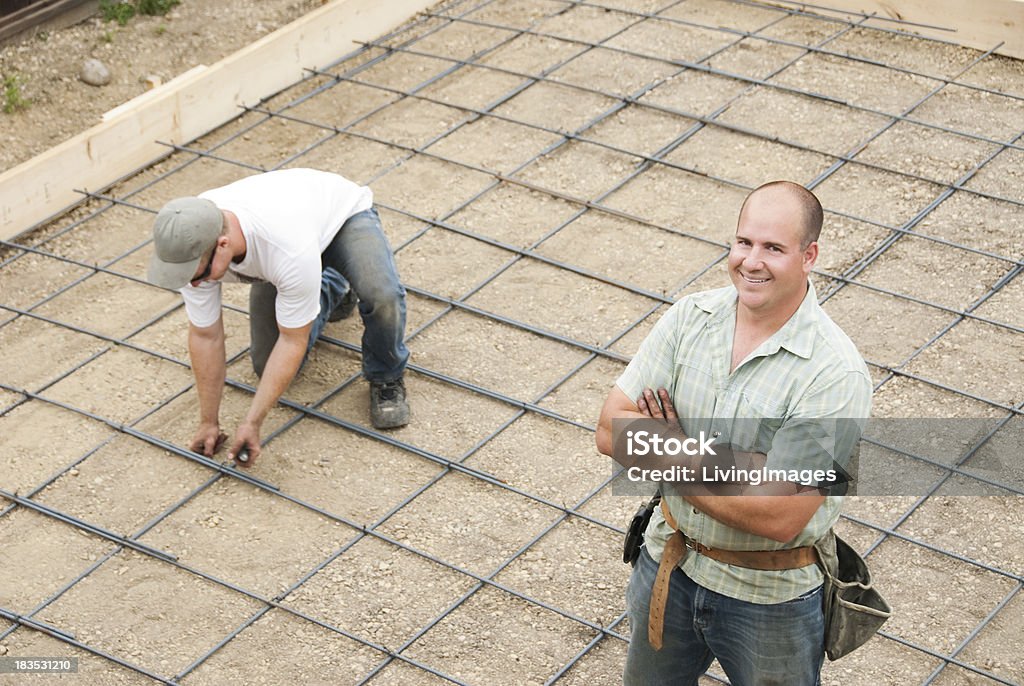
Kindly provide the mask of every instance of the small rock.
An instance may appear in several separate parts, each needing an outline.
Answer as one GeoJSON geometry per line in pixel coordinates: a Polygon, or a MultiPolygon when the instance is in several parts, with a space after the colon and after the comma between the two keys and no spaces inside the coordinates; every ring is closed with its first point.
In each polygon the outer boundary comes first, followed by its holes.
{"type": "Polygon", "coordinates": [[[163,80],[159,75],[153,74],[149,74],[142,78],[142,82],[144,86],[145,90],[151,90],[163,84],[163,80]]]}
{"type": "Polygon", "coordinates": [[[109,70],[104,63],[94,58],[90,58],[84,62],[79,76],[84,83],[95,86],[103,86],[108,84],[112,78],[109,70]]]}

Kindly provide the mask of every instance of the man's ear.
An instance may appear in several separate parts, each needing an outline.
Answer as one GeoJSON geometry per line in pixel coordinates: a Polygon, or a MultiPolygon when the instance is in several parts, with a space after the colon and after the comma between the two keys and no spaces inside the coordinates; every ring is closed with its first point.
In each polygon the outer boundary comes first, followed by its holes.
{"type": "Polygon", "coordinates": [[[809,273],[813,267],[818,256],[819,250],[817,241],[813,241],[803,250],[803,268],[805,273],[809,273]]]}

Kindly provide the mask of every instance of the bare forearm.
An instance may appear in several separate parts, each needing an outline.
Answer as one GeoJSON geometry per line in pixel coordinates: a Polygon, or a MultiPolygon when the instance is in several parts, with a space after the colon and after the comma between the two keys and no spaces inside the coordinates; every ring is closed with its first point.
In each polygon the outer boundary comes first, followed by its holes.
{"type": "MultiPolygon", "coordinates": [[[[798,535],[824,499],[817,490],[805,489],[788,481],[763,481],[759,483],[740,481],[725,483],[714,481],[705,481],[695,484],[686,484],[679,493],[691,506],[730,527],[785,543],[798,535]]],[[[735,452],[723,446],[718,446],[715,458],[708,456],[700,460],[702,469],[726,471],[733,466],[742,474],[761,469],[768,458],[763,453],[735,452]]]]}
{"type": "Polygon", "coordinates": [[[247,422],[259,428],[272,407],[287,389],[300,367],[306,351],[306,337],[296,334],[291,335],[280,335],[269,357],[246,418],[247,422]]]}
{"type": "Polygon", "coordinates": [[[189,341],[189,351],[199,399],[200,413],[200,423],[218,424],[219,410],[226,373],[226,361],[223,329],[220,321],[209,329],[199,329],[190,324],[189,341]]]}
{"type": "MultiPolygon", "coordinates": [[[[678,467],[689,470],[690,480],[674,484],[678,493],[694,508],[731,527],[785,543],[798,535],[824,500],[820,492],[783,481],[752,483],[740,481],[726,482],[705,478],[705,469],[726,471],[733,467],[744,473],[763,467],[768,458],[762,453],[733,451],[728,446],[715,444],[707,454],[662,456],[648,454],[643,457],[643,466],[655,469],[678,467]]],[[[614,450],[615,439],[612,435],[612,418],[664,420],[664,434],[683,442],[688,438],[678,425],[678,416],[671,398],[665,389],[658,389],[657,396],[652,389],[647,389],[635,403],[614,387],[603,409],[599,424],[598,447],[621,463],[628,458],[623,450],[614,450]]]]}
{"type": "Polygon", "coordinates": [[[595,440],[599,452],[614,459],[625,467],[629,467],[633,463],[627,464],[623,463],[624,451],[615,451],[615,439],[612,421],[617,420],[636,420],[650,418],[638,411],[621,408],[607,409],[602,415],[596,430],[595,440]]]}
{"type": "MultiPolygon", "coordinates": [[[[781,542],[788,542],[799,534],[820,505],[823,497],[819,495],[735,496],[695,495],[691,494],[683,497],[692,507],[733,528],[781,542]]],[[[790,493],[795,492],[795,488],[790,484],[790,493]]]]}

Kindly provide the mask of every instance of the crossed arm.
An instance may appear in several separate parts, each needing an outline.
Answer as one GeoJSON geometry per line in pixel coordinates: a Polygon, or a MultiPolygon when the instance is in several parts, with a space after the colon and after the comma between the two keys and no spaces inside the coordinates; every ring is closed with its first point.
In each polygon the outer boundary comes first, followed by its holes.
{"type": "MultiPolygon", "coordinates": [[[[299,328],[279,327],[279,337],[272,350],[245,419],[238,427],[228,449],[228,457],[232,460],[243,448],[249,451],[249,459],[244,466],[251,466],[260,453],[260,428],[270,410],[287,388],[296,374],[304,358],[312,325],[311,323],[299,328]]],[[[226,374],[226,360],[223,321],[220,317],[213,326],[202,328],[189,324],[189,349],[200,402],[200,425],[189,448],[211,457],[229,437],[221,432],[219,424],[219,410],[226,374]]]]}
{"type": "MultiPolygon", "coordinates": [[[[771,482],[755,487],[747,487],[745,495],[723,495],[716,493],[714,485],[705,485],[703,493],[695,493],[691,484],[680,495],[694,508],[731,527],[782,542],[788,542],[800,533],[823,502],[824,497],[818,490],[809,490],[788,482],[771,482]]],[[[621,460],[621,456],[614,455],[613,419],[640,419],[650,417],[675,421],[678,417],[670,396],[665,389],[659,389],[657,397],[652,389],[645,389],[643,395],[634,402],[616,385],[609,394],[601,411],[596,434],[597,449],[602,453],[621,460]]],[[[744,453],[735,455],[750,461],[751,466],[758,467],[767,459],[763,453],[744,453]]]]}

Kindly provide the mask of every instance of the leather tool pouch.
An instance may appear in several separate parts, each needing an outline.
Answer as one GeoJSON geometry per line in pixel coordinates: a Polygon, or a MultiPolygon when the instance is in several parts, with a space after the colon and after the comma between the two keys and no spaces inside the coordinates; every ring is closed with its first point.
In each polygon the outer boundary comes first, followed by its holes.
{"type": "Polygon", "coordinates": [[[623,562],[635,566],[643,540],[644,534],[653,512],[660,502],[662,496],[658,493],[653,496],[649,502],[639,508],[631,520],[624,539],[623,562]]]}

